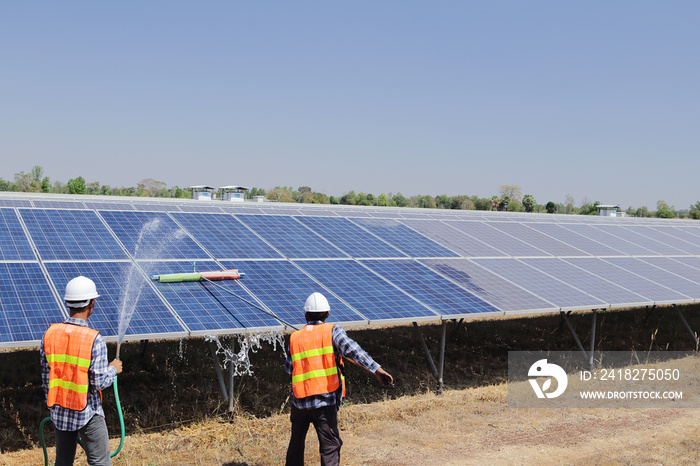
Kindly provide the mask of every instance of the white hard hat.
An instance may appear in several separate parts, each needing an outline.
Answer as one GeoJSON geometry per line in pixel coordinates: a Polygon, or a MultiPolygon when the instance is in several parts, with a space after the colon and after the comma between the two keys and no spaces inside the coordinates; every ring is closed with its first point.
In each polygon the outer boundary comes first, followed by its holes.
{"type": "Polygon", "coordinates": [[[99,297],[97,292],[95,283],[89,278],[82,276],[78,276],[69,281],[66,286],[66,290],[64,298],[65,301],[74,301],[78,302],[87,301],[99,297]]]}
{"type": "Polygon", "coordinates": [[[304,306],[304,312],[325,312],[330,311],[330,306],[327,299],[319,292],[313,292],[307,299],[304,306]]]}

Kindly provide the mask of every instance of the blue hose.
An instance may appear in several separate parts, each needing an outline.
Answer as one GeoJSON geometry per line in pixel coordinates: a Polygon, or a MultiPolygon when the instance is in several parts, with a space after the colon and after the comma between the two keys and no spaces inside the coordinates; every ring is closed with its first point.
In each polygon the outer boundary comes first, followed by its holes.
{"type": "MultiPolygon", "coordinates": [[[[118,392],[117,379],[116,375],[113,384],[114,391],[117,409],[119,417],[121,433],[120,444],[114,452],[110,454],[110,458],[116,456],[120,451],[124,443],[125,433],[125,429],[122,409],[118,392]]],[[[40,443],[43,449],[44,461],[45,466],[48,466],[48,456],[44,434],[44,424],[49,421],[51,421],[51,417],[46,417],[41,422],[39,428],[40,443]]],[[[82,445],[79,438],[78,443],[82,445]]]]}

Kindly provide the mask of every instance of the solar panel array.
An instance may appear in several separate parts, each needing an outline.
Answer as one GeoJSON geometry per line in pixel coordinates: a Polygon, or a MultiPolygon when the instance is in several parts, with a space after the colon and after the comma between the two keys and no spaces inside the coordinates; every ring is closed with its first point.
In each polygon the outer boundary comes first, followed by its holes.
{"type": "Polygon", "coordinates": [[[101,296],[89,324],[113,342],[117,337],[120,314],[129,298],[138,297],[135,312],[126,331],[126,340],[240,333],[284,328],[274,316],[293,325],[304,324],[302,306],[309,293],[320,290],[329,299],[332,309],[329,321],[348,326],[502,315],[692,302],[700,301],[700,224],[693,221],[421,209],[180,200],[158,200],[81,196],[3,194],[0,198],[0,347],[36,346],[47,327],[68,317],[61,298],[67,281],[80,274],[95,280],[101,296]],[[161,283],[151,280],[151,274],[225,270],[235,267],[246,274],[240,280],[211,283],[161,283]]]}

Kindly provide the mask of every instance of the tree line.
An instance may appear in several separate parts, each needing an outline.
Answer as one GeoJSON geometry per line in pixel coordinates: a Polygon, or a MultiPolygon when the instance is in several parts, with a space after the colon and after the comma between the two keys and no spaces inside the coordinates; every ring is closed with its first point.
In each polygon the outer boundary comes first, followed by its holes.
{"type": "MultiPolygon", "coordinates": [[[[276,186],[273,190],[254,187],[246,193],[247,200],[263,195],[267,200],[286,203],[307,203],[388,207],[403,207],[443,209],[548,213],[561,214],[597,215],[600,202],[584,199],[578,206],[573,197],[567,193],[563,202],[549,201],[543,204],[538,203],[531,194],[523,194],[519,185],[501,185],[497,194],[487,197],[481,197],[477,195],[415,195],[407,197],[399,193],[382,193],[378,195],[370,193],[350,191],[339,196],[314,191],[310,186],[302,186],[295,189],[289,186],[276,186]]],[[[103,185],[98,181],[86,182],[82,176],[70,179],[65,183],[58,181],[52,183],[49,177],[44,175],[44,169],[40,166],[33,166],[28,174],[22,171],[14,175],[14,181],[8,181],[0,177],[0,191],[127,196],[176,198],[191,198],[192,194],[188,189],[176,186],[170,187],[164,182],[149,178],[143,179],[134,187],[114,187],[103,185]]],[[[659,199],[654,211],[645,206],[629,207],[624,212],[629,216],[644,217],[700,219],[700,200],[686,209],[678,209],[659,199]]]]}

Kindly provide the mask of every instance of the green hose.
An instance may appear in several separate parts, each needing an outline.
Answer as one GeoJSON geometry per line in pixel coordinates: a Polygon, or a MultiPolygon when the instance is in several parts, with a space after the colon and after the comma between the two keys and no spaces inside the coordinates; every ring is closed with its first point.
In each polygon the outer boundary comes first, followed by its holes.
{"type": "MultiPolygon", "coordinates": [[[[122,448],[125,436],[125,429],[122,409],[118,393],[117,378],[116,375],[113,384],[116,403],[120,424],[121,433],[120,444],[114,452],[110,454],[110,458],[116,456],[122,448]]],[[[48,466],[48,456],[44,434],[44,424],[49,421],[51,421],[51,417],[46,417],[41,422],[39,428],[40,443],[43,449],[44,461],[45,466],[48,466]]],[[[82,445],[79,438],[78,443],[82,445]]]]}

